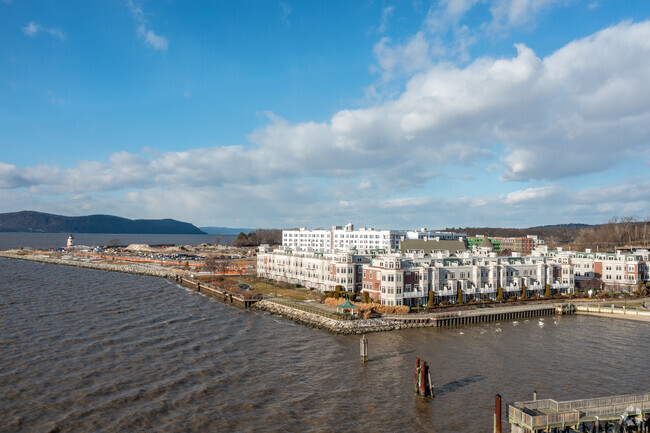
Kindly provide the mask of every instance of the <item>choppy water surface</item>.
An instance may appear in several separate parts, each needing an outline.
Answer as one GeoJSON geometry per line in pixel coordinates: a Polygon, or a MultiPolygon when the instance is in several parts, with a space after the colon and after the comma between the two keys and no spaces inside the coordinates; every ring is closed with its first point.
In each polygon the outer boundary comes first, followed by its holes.
{"type": "Polygon", "coordinates": [[[358,336],[338,336],[307,328],[264,313],[241,311],[161,279],[0,259],[0,432],[49,431],[57,427],[63,432],[114,431],[394,431],[491,432],[494,393],[500,392],[506,401],[530,399],[535,388],[542,397],[566,399],[648,391],[649,325],[645,323],[580,316],[570,316],[443,329],[431,328],[369,335],[370,363],[359,363],[358,336]],[[413,358],[422,357],[433,366],[432,375],[439,394],[432,402],[413,396],[413,358]]]}

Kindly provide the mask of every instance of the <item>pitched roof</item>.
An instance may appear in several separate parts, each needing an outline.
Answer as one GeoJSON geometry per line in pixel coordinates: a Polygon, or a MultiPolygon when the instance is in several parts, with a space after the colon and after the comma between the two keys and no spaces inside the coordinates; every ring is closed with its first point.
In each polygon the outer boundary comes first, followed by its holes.
{"type": "Polygon", "coordinates": [[[463,252],[467,249],[465,244],[463,241],[455,240],[442,240],[436,241],[435,239],[419,240],[411,239],[413,240],[404,240],[400,241],[400,248],[403,253],[410,250],[422,250],[425,254],[429,254],[433,251],[448,251],[453,254],[457,251],[463,252]]]}
{"type": "Polygon", "coordinates": [[[483,248],[488,248],[492,250],[494,249],[494,247],[491,241],[486,237],[484,237],[482,241],[478,244],[478,247],[483,248]]]}
{"type": "Polygon", "coordinates": [[[355,309],[359,308],[359,307],[353,304],[352,305],[348,299],[346,299],[346,301],[342,304],[337,306],[337,308],[348,309],[355,309]]]}

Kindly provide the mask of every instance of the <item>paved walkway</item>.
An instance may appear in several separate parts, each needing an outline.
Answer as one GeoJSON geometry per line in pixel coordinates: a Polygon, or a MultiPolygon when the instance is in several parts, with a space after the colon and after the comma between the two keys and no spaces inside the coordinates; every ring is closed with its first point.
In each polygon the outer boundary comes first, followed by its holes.
{"type": "Polygon", "coordinates": [[[573,314],[588,315],[610,318],[630,320],[646,322],[650,322],[650,316],[646,315],[624,314],[618,314],[590,312],[577,311],[573,314]]]}

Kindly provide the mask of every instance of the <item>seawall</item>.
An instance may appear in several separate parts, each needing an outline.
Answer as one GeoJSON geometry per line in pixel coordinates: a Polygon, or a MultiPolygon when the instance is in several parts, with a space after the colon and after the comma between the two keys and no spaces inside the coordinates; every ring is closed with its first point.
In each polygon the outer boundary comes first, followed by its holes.
{"type": "Polygon", "coordinates": [[[575,308],[578,314],[593,315],[593,316],[613,318],[639,321],[650,322],[650,310],[642,309],[638,307],[623,307],[611,305],[608,306],[602,303],[594,305],[582,305],[576,304],[575,308]]]}
{"type": "Polygon", "coordinates": [[[162,269],[158,269],[136,264],[124,264],[116,265],[105,263],[90,262],[77,260],[58,258],[43,255],[10,253],[6,252],[0,252],[0,257],[44,263],[69,266],[113,272],[160,277],[165,278],[171,278],[175,274],[171,271],[162,269]]]}
{"type": "Polygon", "coordinates": [[[412,328],[430,327],[433,324],[425,323],[402,323],[380,318],[374,319],[338,320],[279,304],[269,300],[262,300],[251,306],[254,308],[276,314],[300,324],[305,325],[309,327],[321,329],[337,334],[361,334],[412,328]]]}

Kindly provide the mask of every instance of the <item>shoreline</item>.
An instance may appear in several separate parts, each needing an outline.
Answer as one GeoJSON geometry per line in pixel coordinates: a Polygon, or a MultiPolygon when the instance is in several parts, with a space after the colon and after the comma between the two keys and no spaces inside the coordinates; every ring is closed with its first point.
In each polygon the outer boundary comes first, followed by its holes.
{"type": "Polygon", "coordinates": [[[68,260],[60,258],[48,257],[41,255],[35,255],[19,254],[11,252],[1,251],[0,257],[9,259],[29,261],[42,263],[91,269],[113,272],[165,278],[171,278],[176,274],[170,270],[157,269],[137,264],[127,264],[115,265],[107,263],[88,262],[79,260],[68,260]]]}
{"type": "Polygon", "coordinates": [[[261,300],[254,304],[251,308],[282,316],[286,319],[312,328],[321,329],[335,334],[348,335],[356,335],[377,332],[393,331],[405,329],[428,327],[433,327],[434,325],[430,323],[405,323],[383,318],[347,320],[341,320],[331,319],[323,316],[276,303],[270,300],[261,300]]]}
{"type": "MultiPolygon", "coordinates": [[[[279,315],[286,319],[311,328],[321,329],[334,334],[349,335],[393,331],[408,329],[430,327],[436,327],[435,323],[419,320],[415,317],[409,321],[384,318],[345,320],[337,320],[289,306],[280,304],[268,299],[262,299],[249,307],[257,310],[279,315]]],[[[178,271],[162,268],[157,269],[150,266],[132,263],[119,265],[66,258],[55,258],[40,254],[27,254],[10,251],[1,251],[0,257],[10,259],[27,261],[97,270],[163,278],[174,280],[178,277],[178,271]]],[[[575,313],[608,318],[614,318],[650,322],[650,316],[631,314],[612,314],[604,312],[575,311],[575,313]]],[[[220,300],[218,296],[213,296],[220,300]]]]}

